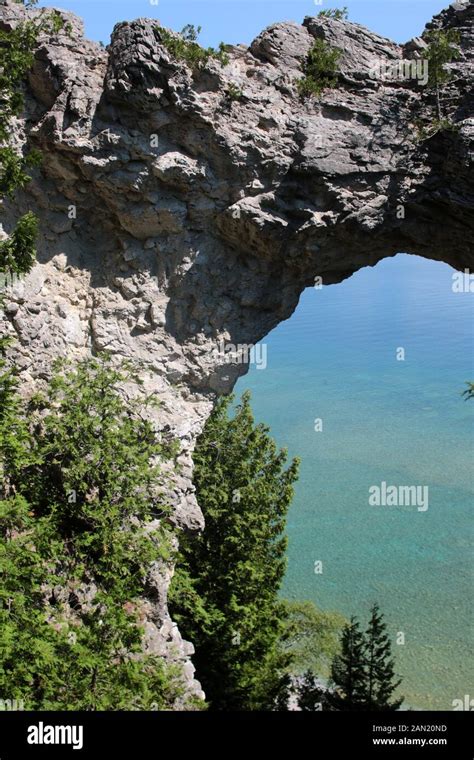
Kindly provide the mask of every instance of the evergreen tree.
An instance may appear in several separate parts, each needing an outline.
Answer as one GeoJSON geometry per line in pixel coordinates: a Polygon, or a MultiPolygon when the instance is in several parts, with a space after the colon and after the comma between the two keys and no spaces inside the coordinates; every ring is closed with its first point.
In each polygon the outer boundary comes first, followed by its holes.
{"type": "Polygon", "coordinates": [[[334,658],[332,668],[332,681],[336,689],[326,695],[329,708],[343,711],[352,710],[365,710],[394,711],[400,708],[404,698],[392,700],[393,694],[402,681],[396,679],[390,641],[386,632],[386,626],[377,604],[372,607],[370,620],[366,631],[362,634],[358,621],[353,617],[343,632],[341,640],[341,653],[334,658]]]}
{"type": "Polygon", "coordinates": [[[376,603],[372,608],[370,621],[366,633],[366,701],[368,710],[394,711],[399,709],[403,701],[403,697],[391,702],[393,694],[400,684],[402,680],[395,680],[394,662],[391,656],[391,644],[386,632],[386,625],[376,603]]]}
{"type": "Polygon", "coordinates": [[[341,653],[336,656],[333,661],[331,675],[335,690],[327,695],[329,705],[334,709],[343,711],[364,710],[366,701],[366,672],[365,641],[356,617],[352,617],[349,624],[344,628],[341,639],[341,653]]]}
{"type": "Polygon", "coordinates": [[[194,538],[182,540],[182,561],[172,585],[170,600],[172,613],[185,637],[192,641],[196,650],[193,660],[212,709],[273,709],[281,693],[287,686],[287,677],[284,671],[290,659],[279,647],[286,615],[278,594],[285,570],[286,539],[283,535],[287,510],[292,499],[298,464],[295,459],[285,471],[286,451],[278,451],[265,426],[255,425],[250,407],[249,394],[245,394],[233,417],[229,420],[228,413],[233,398],[219,400],[197,445],[194,457],[197,496],[204,513],[206,524],[205,531],[194,538]]]}
{"type": "Polygon", "coordinates": [[[346,6],[341,9],[327,9],[321,10],[318,14],[318,18],[329,18],[339,20],[348,20],[348,10],[346,6]]]}
{"type": "Polygon", "coordinates": [[[321,686],[320,682],[312,671],[308,670],[303,675],[300,683],[298,687],[298,706],[301,711],[320,711],[326,708],[326,699],[327,695],[325,690],[321,686]]]}
{"type": "Polygon", "coordinates": [[[338,80],[338,65],[342,54],[342,50],[333,47],[323,39],[317,38],[310,49],[306,58],[303,62],[302,67],[304,75],[297,83],[298,90],[302,97],[320,96],[324,89],[336,87],[338,80]]]}
{"type": "Polygon", "coordinates": [[[162,519],[169,512],[160,494],[163,484],[159,463],[174,456],[174,444],[161,440],[150,423],[141,418],[142,405],[124,402],[118,387],[135,379],[130,370],[114,370],[108,361],[91,360],[73,370],[57,371],[46,391],[25,403],[16,394],[14,376],[4,369],[0,372],[0,567],[0,694],[24,700],[26,709],[145,709],[170,707],[181,692],[181,686],[159,657],[143,654],[140,618],[148,568],[152,562],[167,560],[172,556],[169,530],[162,519]]]}
{"type": "MultiPolygon", "coordinates": [[[[11,120],[20,115],[24,106],[23,85],[27,74],[33,65],[35,49],[41,33],[57,33],[65,26],[59,11],[53,10],[42,13],[34,19],[24,21],[12,29],[0,29],[0,203],[5,198],[12,198],[17,190],[25,187],[30,180],[28,169],[39,164],[41,160],[41,154],[37,151],[26,148],[23,154],[19,154],[11,144],[11,120]]],[[[8,239],[0,243],[0,271],[20,276],[26,274],[34,264],[36,254],[35,246],[38,224],[37,217],[31,212],[27,212],[17,222],[8,239]]],[[[27,0],[23,3],[28,6],[34,5],[36,0],[27,0]]]]}
{"type": "Polygon", "coordinates": [[[460,57],[459,45],[460,41],[459,31],[452,29],[447,30],[435,30],[431,31],[427,34],[428,46],[426,57],[428,61],[428,85],[435,91],[437,117],[440,122],[442,120],[441,89],[451,80],[451,75],[445,65],[460,57]]]}

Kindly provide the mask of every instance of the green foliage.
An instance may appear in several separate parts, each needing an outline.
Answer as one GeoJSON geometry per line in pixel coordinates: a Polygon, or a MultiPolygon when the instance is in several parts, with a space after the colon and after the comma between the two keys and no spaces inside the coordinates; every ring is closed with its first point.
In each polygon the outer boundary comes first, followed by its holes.
{"type": "Polygon", "coordinates": [[[15,228],[8,239],[0,244],[0,271],[8,272],[12,274],[21,275],[25,274],[30,270],[34,263],[36,255],[35,244],[37,236],[38,224],[38,219],[32,212],[28,212],[19,219],[15,228]]]}
{"type": "Polygon", "coordinates": [[[341,614],[333,612],[325,612],[319,609],[311,601],[295,601],[283,600],[286,613],[286,628],[282,644],[283,650],[291,655],[291,673],[301,674],[308,669],[324,677],[329,677],[332,659],[340,652],[340,635],[347,621],[341,614]]]}
{"type": "Polygon", "coordinates": [[[0,197],[7,197],[12,198],[16,190],[25,186],[32,179],[25,173],[25,167],[30,166],[36,166],[41,163],[42,157],[38,150],[31,151],[24,157],[20,156],[10,147],[0,147],[0,197]]]}
{"type": "Polygon", "coordinates": [[[225,93],[226,98],[230,101],[241,101],[244,96],[242,90],[238,86],[231,82],[227,87],[225,93]]]}
{"type": "Polygon", "coordinates": [[[202,30],[201,26],[196,27],[191,24],[186,24],[181,31],[181,35],[185,41],[190,42],[196,42],[202,30]]]}
{"type": "Polygon", "coordinates": [[[403,698],[392,700],[393,694],[401,682],[395,675],[391,644],[386,632],[386,626],[377,604],[371,609],[371,616],[366,631],[362,632],[358,621],[353,617],[341,634],[341,652],[334,657],[331,674],[334,690],[326,693],[325,698],[328,709],[343,711],[396,711],[402,705],[403,698]]]}
{"type": "MultiPolygon", "coordinates": [[[[106,359],[81,364],[72,372],[57,372],[49,384],[47,395],[37,395],[30,401],[28,413],[36,422],[29,448],[34,461],[21,471],[21,478],[15,485],[15,491],[31,501],[34,493],[34,511],[40,516],[48,515],[48,528],[52,535],[68,541],[73,537],[74,551],[70,561],[75,573],[88,562],[93,563],[95,580],[105,589],[112,588],[123,596],[132,595],[139,591],[139,583],[151,561],[157,558],[157,547],[166,547],[164,526],[151,528],[152,521],[169,513],[157,490],[161,483],[159,462],[173,456],[176,446],[159,441],[151,423],[138,417],[142,403],[124,404],[117,389],[120,382],[140,382],[128,367],[122,370],[113,369],[106,359]],[[143,525],[148,523],[151,527],[144,532],[143,525]]],[[[67,553],[61,564],[61,578],[68,564],[67,553]]],[[[160,554],[162,559],[170,558],[166,552],[160,554]]]]}
{"type": "Polygon", "coordinates": [[[334,658],[331,675],[335,690],[328,699],[333,709],[340,710],[360,710],[365,709],[366,700],[365,643],[364,637],[357,620],[352,616],[350,623],[344,628],[341,639],[341,653],[334,658]]]}
{"type": "Polygon", "coordinates": [[[366,696],[367,710],[392,711],[398,710],[403,701],[403,697],[392,702],[390,701],[394,691],[399,687],[401,680],[395,679],[394,662],[391,655],[391,644],[386,632],[386,625],[380,612],[378,605],[374,605],[371,611],[371,615],[366,633],[366,675],[367,679],[366,696]]]}
{"type": "Polygon", "coordinates": [[[346,6],[341,9],[326,9],[322,10],[318,13],[318,17],[325,18],[330,18],[338,20],[344,20],[348,19],[348,10],[346,6]]]}
{"type": "Polygon", "coordinates": [[[7,142],[9,138],[9,124],[12,117],[19,115],[23,106],[23,97],[20,88],[25,76],[33,64],[34,59],[33,54],[39,32],[38,25],[30,21],[21,24],[10,30],[0,30],[0,100],[2,107],[0,111],[0,142],[7,142]]]}
{"type": "MultiPolygon", "coordinates": [[[[65,26],[59,11],[53,10],[46,12],[34,20],[23,22],[14,28],[0,30],[0,200],[5,197],[12,198],[16,190],[24,187],[30,179],[27,171],[28,167],[38,165],[40,158],[38,151],[31,151],[25,156],[18,155],[9,144],[11,120],[22,112],[24,102],[22,88],[23,82],[34,61],[34,52],[40,33],[57,33],[65,26]]],[[[19,220],[8,241],[0,245],[0,270],[16,274],[26,274],[34,263],[36,253],[34,243],[37,230],[36,220],[29,212],[19,220]]],[[[31,0],[24,5],[30,6],[35,4],[35,0],[31,0]]]]}
{"type": "Polygon", "coordinates": [[[451,73],[445,68],[447,64],[460,57],[459,42],[460,44],[460,35],[457,30],[450,29],[446,30],[433,30],[426,35],[428,46],[425,56],[428,62],[428,86],[435,91],[436,97],[437,118],[439,122],[443,121],[440,91],[451,79],[451,73]]]}
{"type": "Polygon", "coordinates": [[[454,124],[447,118],[440,118],[442,119],[435,118],[428,122],[427,121],[423,122],[420,120],[415,121],[415,127],[417,131],[417,139],[419,142],[423,142],[434,137],[437,133],[455,132],[459,131],[458,125],[454,124]]]}
{"type": "Polygon", "coordinates": [[[0,565],[2,569],[0,596],[0,694],[24,700],[27,709],[135,709],[166,708],[182,693],[174,672],[166,672],[162,659],[141,652],[140,601],[150,563],[171,557],[170,533],[162,518],[169,509],[162,504],[160,463],[173,456],[174,446],[159,439],[151,424],[140,417],[137,405],[123,401],[117,385],[136,380],[130,369],[114,370],[107,360],[94,360],[80,365],[74,370],[58,369],[46,392],[25,403],[16,395],[14,374],[0,364],[0,517],[0,565]]]}
{"type": "Polygon", "coordinates": [[[301,96],[306,97],[314,96],[319,97],[325,88],[334,88],[337,84],[337,77],[338,65],[342,52],[340,49],[331,47],[325,40],[318,38],[314,43],[308,54],[303,66],[304,77],[298,81],[298,89],[301,96]]]}
{"type": "Polygon", "coordinates": [[[162,27],[158,28],[160,39],[162,43],[173,57],[178,60],[186,62],[193,70],[197,70],[202,69],[212,57],[217,60],[224,66],[228,64],[229,58],[226,52],[226,46],[222,41],[217,50],[211,47],[203,48],[196,42],[202,29],[189,24],[182,29],[181,33],[177,34],[170,32],[162,27]]]}
{"type": "Polygon", "coordinates": [[[311,670],[307,670],[303,675],[297,689],[298,701],[298,706],[301,711],[320,711],[326,707],[326,691],[321,688],[320,682],[311,670]]]}
{"type": "Polygon", "coordinates": [[[442,86],[451,80],[451,74],[445,67],[447,64],[460,57],[460,52],[459,48],[460,40],[460,35],[459,30],[449,29],[447,30],[433,30],[426,35],[426,39],[428,43],[428,49],[425,54],[425,57],[428,61],[428,83],[431,87],[442,86]]]}
{"type": "Polygon", "coordinates": [[[21,88],[23,82],[34,61],[34,52],[40,33],[56,33],[64,27],[64,23],[59,12],[54,10],[46,13],[34,20],[22,22],[12,29],[0,30],[0,142],[8,142],[9,136],[9,125],[12,117],[20,115],[23,106],[23,96],[21,88]]]}
{"type": "Polygon", "coordinates": [[[286,616],[285,607],[277,597],[285,570],[286,539],[283,534],[287,510],[293,496],[293,485],[297,477],[298,461],[293,461],[286,470],[286,451],[278,451],[265,426],[255,425],[250,406],[249,394],[245,394],[232,419],[228,417],[232,398],[219,400],[197,445],[194,457],[197,496],[206,520],[205,532],[191,539],[183,537],[181,562],[171,587],[170,602],[172,613],[185,637],[192,641],[197,651],[193,659],[212,710],[272,709],[287,683],[288,654],[281,651],[279,642],[284,633],[286,616]]]}

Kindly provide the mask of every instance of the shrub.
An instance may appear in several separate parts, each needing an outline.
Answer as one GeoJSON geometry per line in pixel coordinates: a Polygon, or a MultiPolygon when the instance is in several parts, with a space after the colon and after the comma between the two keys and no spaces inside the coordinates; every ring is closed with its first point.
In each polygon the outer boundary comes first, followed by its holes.
{"type": "Polygon", "coordinates": [[[435,91],[436,101],[437,117],[438,121],[443,121],[440,89],[449,82],[451,78],[451,73],[445,68],[446,64],[460,57],[459,45],[460,41],[460,36],[457,30],[450,29],[448,30],[434,30],[425,35],[428,42],[428,48],[425,56],[428,62],[428,87],[435,91]]]}
{"type": "Polygon", "coordinates": [[[327,42],[321,39],[317,39],[310,50],[304,63],[302,68],[305,76],[298,81],[298,88],[301,96],[305,97],[314,96],[319,97],[325,88],[334,88],[337,84],[337,79],[338,63],[342,53],[341,49],[331,47],[327,42]]]}
{"type": "Polygon", "coordinates": [[[173,33],[159,26],[159,33],[161,41],[164,46],[172,56],[178,60],[186,62],[193,70],[198,70],[203,68],[211,58],[218,60],[224,66],[228,64],[229,60],[226,50],[225,44],[221,42],[217,50],[211,47],[205,48],[201,47],[197,42],[198,37],[201,31],[201,27],[195,27],[192,25],[186,25],[179,34],[173,33]]]}
{"type": "Polygon", "coordinates": [[[240,101],[244,98],[243,92],[238,86],[233,83],[230,83],[227,88],[225,92],[226,99],[230,101],[240,101]]]}
{"type": "MultiPolygon", "coordinates": [[[[11,119],[21,114],[24,101],[22,90],[22,84],[34,61],[34,52],[40,33],[55,33],[65,27],[59,11],[53,10],[41,15],[38,19],[21,23],[13,29],[0,29],[0,201],[4,196],[12,198],[16,190],[24,187],[30,179],[26,171],[28,167],[37,165],[41,159],[38,151],[30,151],[26,156],[18,155],[9,143],[11,135],[11,119]]],[[[14,230],[7,241],[0,244],[0,270],[16,274],[26,274],[34,263],[36,254],[34,246],[37,228],[36,220],[32,213],[28,213],[19,220],[14,230]]],[[[36,0],[29,0],[23,4],[29,6],[34,5],[36,0]]]]}
{"type": "Polygon", "coordinates": [[[151,424],[139,416],[142,408],[124,401],[116,386],[135,379],[129,371],[115,370],[105,361],[92,360],[72,370],[58,371],[45,392],[26,403],[16,394],[14,377],[0,359],[0,565],[2,569],[0,589],[0,693],[24,700],[27,709],[74,710],[167,709],[182,692],[182,685],[160,656],[143,655],[140,613],[146,575],[151,562],[168,560],[171,553],[170,529],[159,518],[167,513],[159,493],[163,480],[158,463],[173,456],[174,446],[162,442],[151,424]]]}
{"type": "Polygon", "coordinates": [[[346,20],[348,17],[348,10],[345,6],[341,9],[328,9],[322,10],[318,13],[318,17],[325,18],[330,18],[338,20],[346,20]]]}
{"type": "Polygon", "coordinates": [[[38,223],[37,217],[31,212],[28,212],[18,220],[15,228],[8,239],[0,244],[0,272],[6,272],[19,275],[26,274],[32,267],[35,261],[36,256],[35,243],[37,237],[38,223]]]}

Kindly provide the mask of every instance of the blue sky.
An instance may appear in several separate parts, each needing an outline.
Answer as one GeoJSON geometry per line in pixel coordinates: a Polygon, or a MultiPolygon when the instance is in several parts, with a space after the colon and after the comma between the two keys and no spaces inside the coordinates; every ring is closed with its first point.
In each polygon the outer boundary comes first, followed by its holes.
{"type": "Polygon", "coordinates": [[[115,23],[140,17],[156,18],[165,26],[180,31],[185,24],[190,23],[203,28],[200,41],[204,45],[217,45],[221,40],[230,43],[249,43],[263,28],[277,21],[290,20],[301,22],[306,15],[316,15],[323,8],[348,6],[350,20],[363,24],[373,30],[398,42],[403,42],[420,33],[429,19],[449,4],[449,0],[328,0],[322,0],[322,4],[316,4],[314,0],[157,0],[124,0],[62,0],[45,2],[41,0],[40,5],[56,7],[73,11],[85,20],[87,37],[98,41],[109,42],[111,32],[115,23]]]}

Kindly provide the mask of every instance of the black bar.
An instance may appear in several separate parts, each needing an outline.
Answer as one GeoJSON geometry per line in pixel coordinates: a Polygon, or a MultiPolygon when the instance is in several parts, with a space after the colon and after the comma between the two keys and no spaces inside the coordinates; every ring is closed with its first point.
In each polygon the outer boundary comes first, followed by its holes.
{"type": "Polygon", "coordinates": [[[264,758],[272,749],[281,754],[288,745],[293,748],[292,757],[305,752],[311,758],[339,758],[355,756],[381,758],[448,758],[455,760],[473,760],[471,712],[407,712],[392,713],[275,712],[271,713],[154,712],[150,713],[126,712],[93,713],[89,712],[0,712],[0,760],[18,760],[24,757],[98,758],[129,757],[135,760],[160,758],[171,751],[179,758],[182,752],[199,750],[211,755],[216,751],[223,759],[230,753],[240,752],[255,755],[260,749],[264,758]],[[83,726],[82,747],[74,750],[71,744],[29,744],[27,738],[64,738],[79,744],[79,733],[52,733],[47,726],[83,726]],[[29,727],[39,727],[43,725],[42,735],[29,727]]]}

